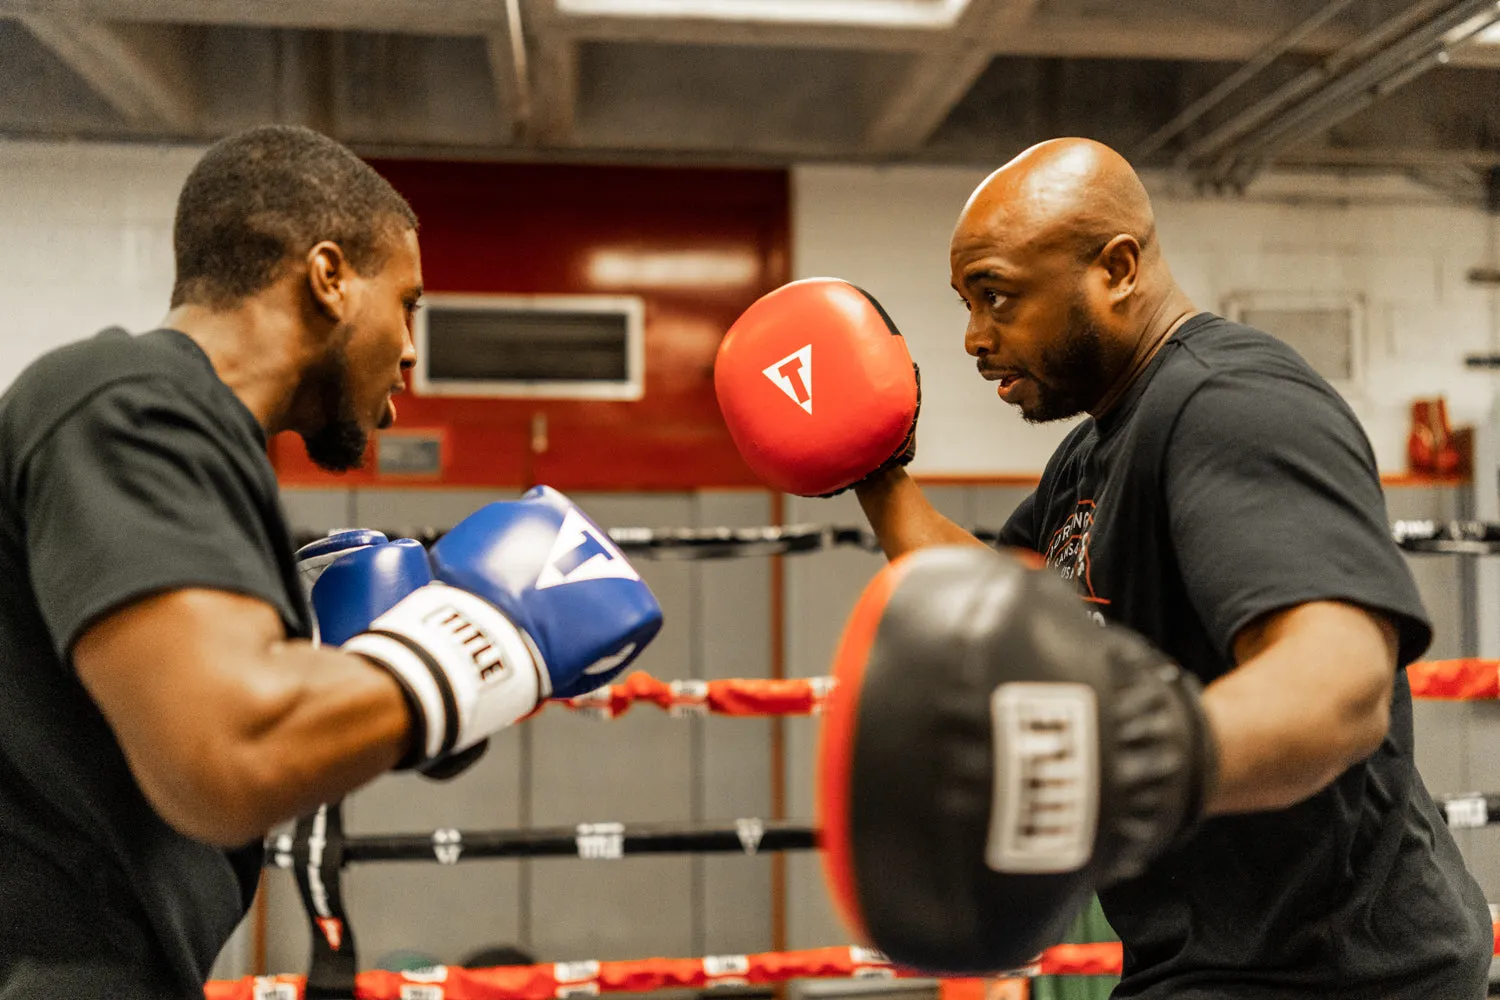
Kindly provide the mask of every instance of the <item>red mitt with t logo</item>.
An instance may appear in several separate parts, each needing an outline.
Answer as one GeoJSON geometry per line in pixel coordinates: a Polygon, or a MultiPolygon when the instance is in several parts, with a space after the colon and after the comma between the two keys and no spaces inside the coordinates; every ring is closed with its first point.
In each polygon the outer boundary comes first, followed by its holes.
{"type": "Polygon", "coordinates": [[[830,496],[887,467],[907,464],[914,454],[914,436],[920,396],[918,373],[899,331],[875,299],[851,283],[831,278],[813,278],[790,283],[760,298],[735,322],[722,341],[715,364],[715,389],[727,426],[747,464],[771,487],[800,496],[830,496]]]}

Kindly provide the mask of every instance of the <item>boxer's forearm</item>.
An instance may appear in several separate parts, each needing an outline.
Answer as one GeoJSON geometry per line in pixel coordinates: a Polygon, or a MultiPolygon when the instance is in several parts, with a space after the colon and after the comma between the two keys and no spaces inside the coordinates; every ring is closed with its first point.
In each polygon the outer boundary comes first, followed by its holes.
{"type": "Polygon", "coordinates": [[[984,543],[943,515],[932,506],[916,483],[903,468],[894,468],[858,485],[855,490],[861,506],[887,557],[891,559],[918,549],[938,545],[972,544],[982,547],[984,543]]]}
{"type": "Polygon", "coordinates": [[[183,834],[228,847],[258,839],[275,824],[335,800],[390,769],[404,753],[411,719],[398,685],[390,675],[361,658],[299,641],[272,645],[259,663],[246,664],[246,675],[253,677],[241,702],[232,706],[201,706],[201,712],[216,714],[224,727],[197,762],[171,758],[185,747],[125,747],[137,780],[159,814],[183,834]]]}
{"type": "Polygon", "coordinates": [[[187,836],[228,846],[255,840],[277,822],[337,798],[395,765],[407,744],[410,715],[399,687],[389,674],[360,657],[287,639],[276,609],[256,598],[216,591],[185,590],[149,597],[96,623],[75,644],[72,657],[79,678],[108,721],[141,790],[162,818],[187,836]]]}
{"type": "Polygon", "coordinates": [[[1284,809],[1322,790],[1348,768],[1376,750],[1387,732],[1395,655],[1394,632],[1362,609],[1330,602],[1316,602],[1278,613],[1246,633],[1236,647],[1241,666],[1208,686],[1201,699],[1216,741],[1219,772],[1207,812],[1218,814],[1284,809]]]}
{"type": "Polygon", "coordinates": [[[228,794],[229,816],[238,828],[208,839],[230,844],[259,836],[276,823],[303,814],[325,802],[333,801],[389,770],[403,757],[409,745],[411,714],[395,678],[363,658],[330,649],[318,649],[305,642],[283,642],[272,647],[260,675],[263,688],[254,728],[240,733],[238,772],[246,782],[241,795],[228,794]]]}

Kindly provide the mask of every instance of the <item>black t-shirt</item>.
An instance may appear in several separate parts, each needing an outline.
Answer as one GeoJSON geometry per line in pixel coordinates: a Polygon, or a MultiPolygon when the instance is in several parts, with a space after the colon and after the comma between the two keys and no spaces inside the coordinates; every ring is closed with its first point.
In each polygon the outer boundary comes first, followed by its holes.
{"type": "MultiPolygon", "coordinates": [[[[1431,630],[1412,577],[1391,536],[1373,453],[1352,411],[1293,350],[1262,332],[1205,313],[1184,323],[1113,412],[1075,428],[1051,458],[1036,492],[1019,506],[1002,532],[1002,543],[1034,549],[1075,585],[1100,618],[1136,629],[1207,684],[1232,669],[1236,633],[1265,612],[1317,599],[1345,600],[1381,612],[1397,625],[1402,668],[1428,648],[1431,630]]],[[[1467,998],[1484,996],[1492,946],[1489,910],[1414,765],[1411,695],[1404,669],[1396,673],[1388,733],[1379,749],[1324,790],[1288,809],[1207,819],[1186,844],[1160,858],[1144,875],[1100,892],[1105,913],[1125,945],[1125,973],[1115,997],[1172,998],[1467,998]]]]}
{"type": "Polygon", "coordinates": [[[297,583],[294,556],[261,426],[213,371],[206,355],[184,334],[163,330],[135,337],[113,329],[40,358],[0,398],[0,997],[198,997],[209,968],[253,898],[263,854],[259,843],[228,851],[189,839],[168,826],[145,800],[112,733],[73,672],[69,651],[80,634],[103,615],[150,594],[186,587],[210,588],[262,597],[279,611],[289,636],[309,636],[308,613],[297,583]]]}

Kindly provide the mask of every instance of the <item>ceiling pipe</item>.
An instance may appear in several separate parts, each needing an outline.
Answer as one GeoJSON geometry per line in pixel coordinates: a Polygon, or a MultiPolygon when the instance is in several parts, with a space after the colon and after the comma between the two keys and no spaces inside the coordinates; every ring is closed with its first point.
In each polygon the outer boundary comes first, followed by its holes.
{"type": "Polygon", "coordinates": [[[1128,158],[1136,162],[1147,159],[1241,88],[1262,71],[1359,0],[1333,0],[1329,4],[1273,41],[1208,92],[1195,100],[1130,151],[1128,158]]]}
{"type": "Polygon", "coordinates": [[[1176,157],[1175,166],[1182,170],[1212,158],[1242,136],[1259,127],[1274,115],[1317,91],[1339,76],[1349,66],[1355,64],[1386,47],[1390,42],[1414,31],[1435,13],[1451,5],[1454,0],[1420,0],[1396,17],[1333,53],[1317,65],[1303,72],[1192,143],[1176,157]]]}
{"type": "Polygon", "coordinates": [[[511,51],[511,61],[515,85],[515,116],[514,127],[519,134],[529,134],[532,126],[533,104],[522,20],[520,0],[505,0],[508,35],[511,51]]]}
{"type": "Polygon", "coordinates": [[[1449,47],[1461,44],[1500,20],[1500,5],[1494,0],[1460,0],[1433,18],[1276,117],[1221,151],[1209,173],[1210,180],[1243,184],[1280,148],[1315,132],[1330,128],[1447,61],[1449,47]]]}

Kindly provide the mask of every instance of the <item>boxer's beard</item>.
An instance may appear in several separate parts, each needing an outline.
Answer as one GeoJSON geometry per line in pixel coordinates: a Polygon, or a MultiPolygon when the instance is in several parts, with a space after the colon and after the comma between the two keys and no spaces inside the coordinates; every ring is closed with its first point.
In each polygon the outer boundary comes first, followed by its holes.
{"type": "Polygon", "coordinates": [[[308,456],[318,466],[328,471],[344,472],[361,466],[368,446],[368,434],[361,425],[353,393],[348,361],[343,351],[332,351],[320,366],[309,374],[316,396],[323,401],[324,424],[315,431],[302,435],[308,456]]]}
{"type": "Polygon", "coordinates": [[[1070,304],[1062,337],[1054,349],[1044,352],[1039,372],[1035,380],[1037,391],[1034,405],[1022,408],[1022,417],[1030,423],[1041,423],[1073,417],[1090,409],[1104,397],[1111,381],[1100,327],[1094,320],[1081,294],[1076,294],[1070,304]]]}

